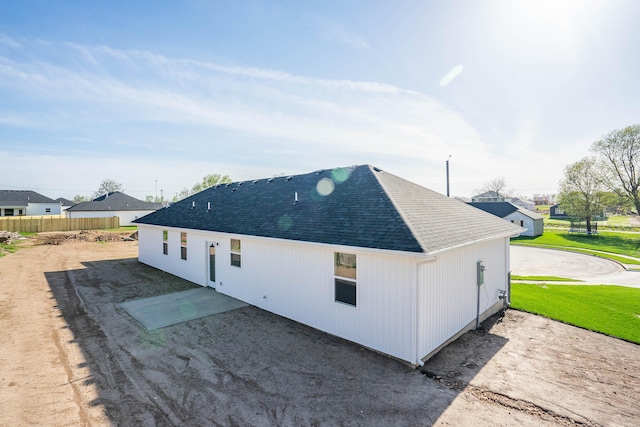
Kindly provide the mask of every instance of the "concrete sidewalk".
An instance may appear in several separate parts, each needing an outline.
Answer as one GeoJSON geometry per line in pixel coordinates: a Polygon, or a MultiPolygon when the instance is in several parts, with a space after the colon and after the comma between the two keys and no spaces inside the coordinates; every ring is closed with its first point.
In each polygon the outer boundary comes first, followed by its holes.
{"type": "Polygon", "coordinates": [[[640,288],[640,271],[625,270],[621,264],[599,257],[566,251],[549,249],[511,245],[511,275],[530,276],[553,276],[579,280],[583,282],[574,282],[571,284],[606,284],[640,288]]]}

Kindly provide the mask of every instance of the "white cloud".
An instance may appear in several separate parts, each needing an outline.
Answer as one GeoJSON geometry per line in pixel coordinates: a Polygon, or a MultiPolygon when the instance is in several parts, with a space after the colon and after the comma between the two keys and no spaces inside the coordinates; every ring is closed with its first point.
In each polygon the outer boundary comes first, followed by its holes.
{"type": "Polygon", "coordinates": [[[11,48],[19,48],[21,45],[16,41],[12,38],[6,35],[2,34],[0,34],[0,44],[7,46],[11,48]]]}
{"type": "MultiPolygon", "coordinates": [[[[75,175],[92,176],[98,182],[107,177],[120,181],[131,180],[136,184],[125,183],[125,187],[140,188],[162,175],[173,187],[168,192],[176,192],[212,172],[228,173],[235,179],[259,178],[283,172],[296,173],[322,168],[359,163],[371,163],[439,191],[444,192],[444,161],[452,154],[452,195],[466,195],[492,177],[523,172],[506,160],[505,153],[493,152],[480,134],[457,112],[425,94],[375,82],[317,79],[278,71],[167,57],[150,52],[48,42],[22,46],[29,52],[25,57],[0,57],[0,95],[10,99],[28,99],[30,103],[0,109],[0,125],[8,129],[26,127],[39,132],[55,132],[59,142],[55,147],[64,162],[82,157],[103,159],[98,165],[75,168],[75,175]],[[78,145],[84,140],[91,152],[78,152],[78,145]],[[107,174],[111,170],[122,171],[121,178],[107,174]]],[[[42,167],[53,153],[33,142],[29,156],[42,167]]],[[[530,155],[532,141],[529,136],[523,155],[530,155]]],[[[523,139],[535,131],[523,127],[523,139]]],[[[60,176],[73,181],[73,177],[66,172],[60,176]]]]}
{"type": "Polygon", "coordinates": [[[330,41],[337,42],[358,50],[369,49],[370,47],[366,40],[342,24],[324,17],[317,17],[316,20],[318,26],[321,34],[324,38],[330,41]]]}

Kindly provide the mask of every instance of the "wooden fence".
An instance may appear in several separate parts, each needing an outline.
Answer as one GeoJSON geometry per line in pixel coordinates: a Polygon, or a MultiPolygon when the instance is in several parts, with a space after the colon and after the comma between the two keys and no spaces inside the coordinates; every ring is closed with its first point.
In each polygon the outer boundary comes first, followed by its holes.
{"type": "Polygon", "coordinates": [[[25,217],[0,217],[0,231],[25,232],[42,232],[61,231],[84,230],[109,229],[115,229],[119,228],[119,217],[95,218],[63,218],[57,216],[25,217]]]}

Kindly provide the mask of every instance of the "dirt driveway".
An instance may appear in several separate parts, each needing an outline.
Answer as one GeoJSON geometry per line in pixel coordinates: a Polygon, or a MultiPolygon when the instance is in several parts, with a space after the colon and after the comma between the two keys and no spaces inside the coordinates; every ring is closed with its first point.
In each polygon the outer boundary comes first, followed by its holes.
{"type": "Polygon", "coordinates": [[[512,310],[502,319],[495,317],[482,324],[487,332],[470,332],[442,351],[423,368],[415,369],[356,345],[250,306],[156,331],[147,331],[116,305],[123,301],[191,288],[195,285],[136,262],[137,242],[64,242],[58,245],[37,245],[0,258],[0,327],[4,335],[0,349],[0,426],[120,425],[124,426],[283,425],[530,425],[638,425],[640,418],[640,346],[512,310]]]}

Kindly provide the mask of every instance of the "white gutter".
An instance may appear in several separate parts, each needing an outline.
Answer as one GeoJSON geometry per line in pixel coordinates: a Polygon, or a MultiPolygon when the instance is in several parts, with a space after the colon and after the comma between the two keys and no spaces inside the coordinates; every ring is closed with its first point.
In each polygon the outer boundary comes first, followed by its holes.
{"type": "Polygon", "coordinates": [[[519,236],[521,232],[526,230],[525,228],[517,226],[523,231],[518,232],[512,231],[486,237],[469,241],[453,246],[426,253],[431,256],[435,256],[443,253],[448,251],[464,247],[474,244],[502,238],[510,237],[515,237],[519,236]]]}

